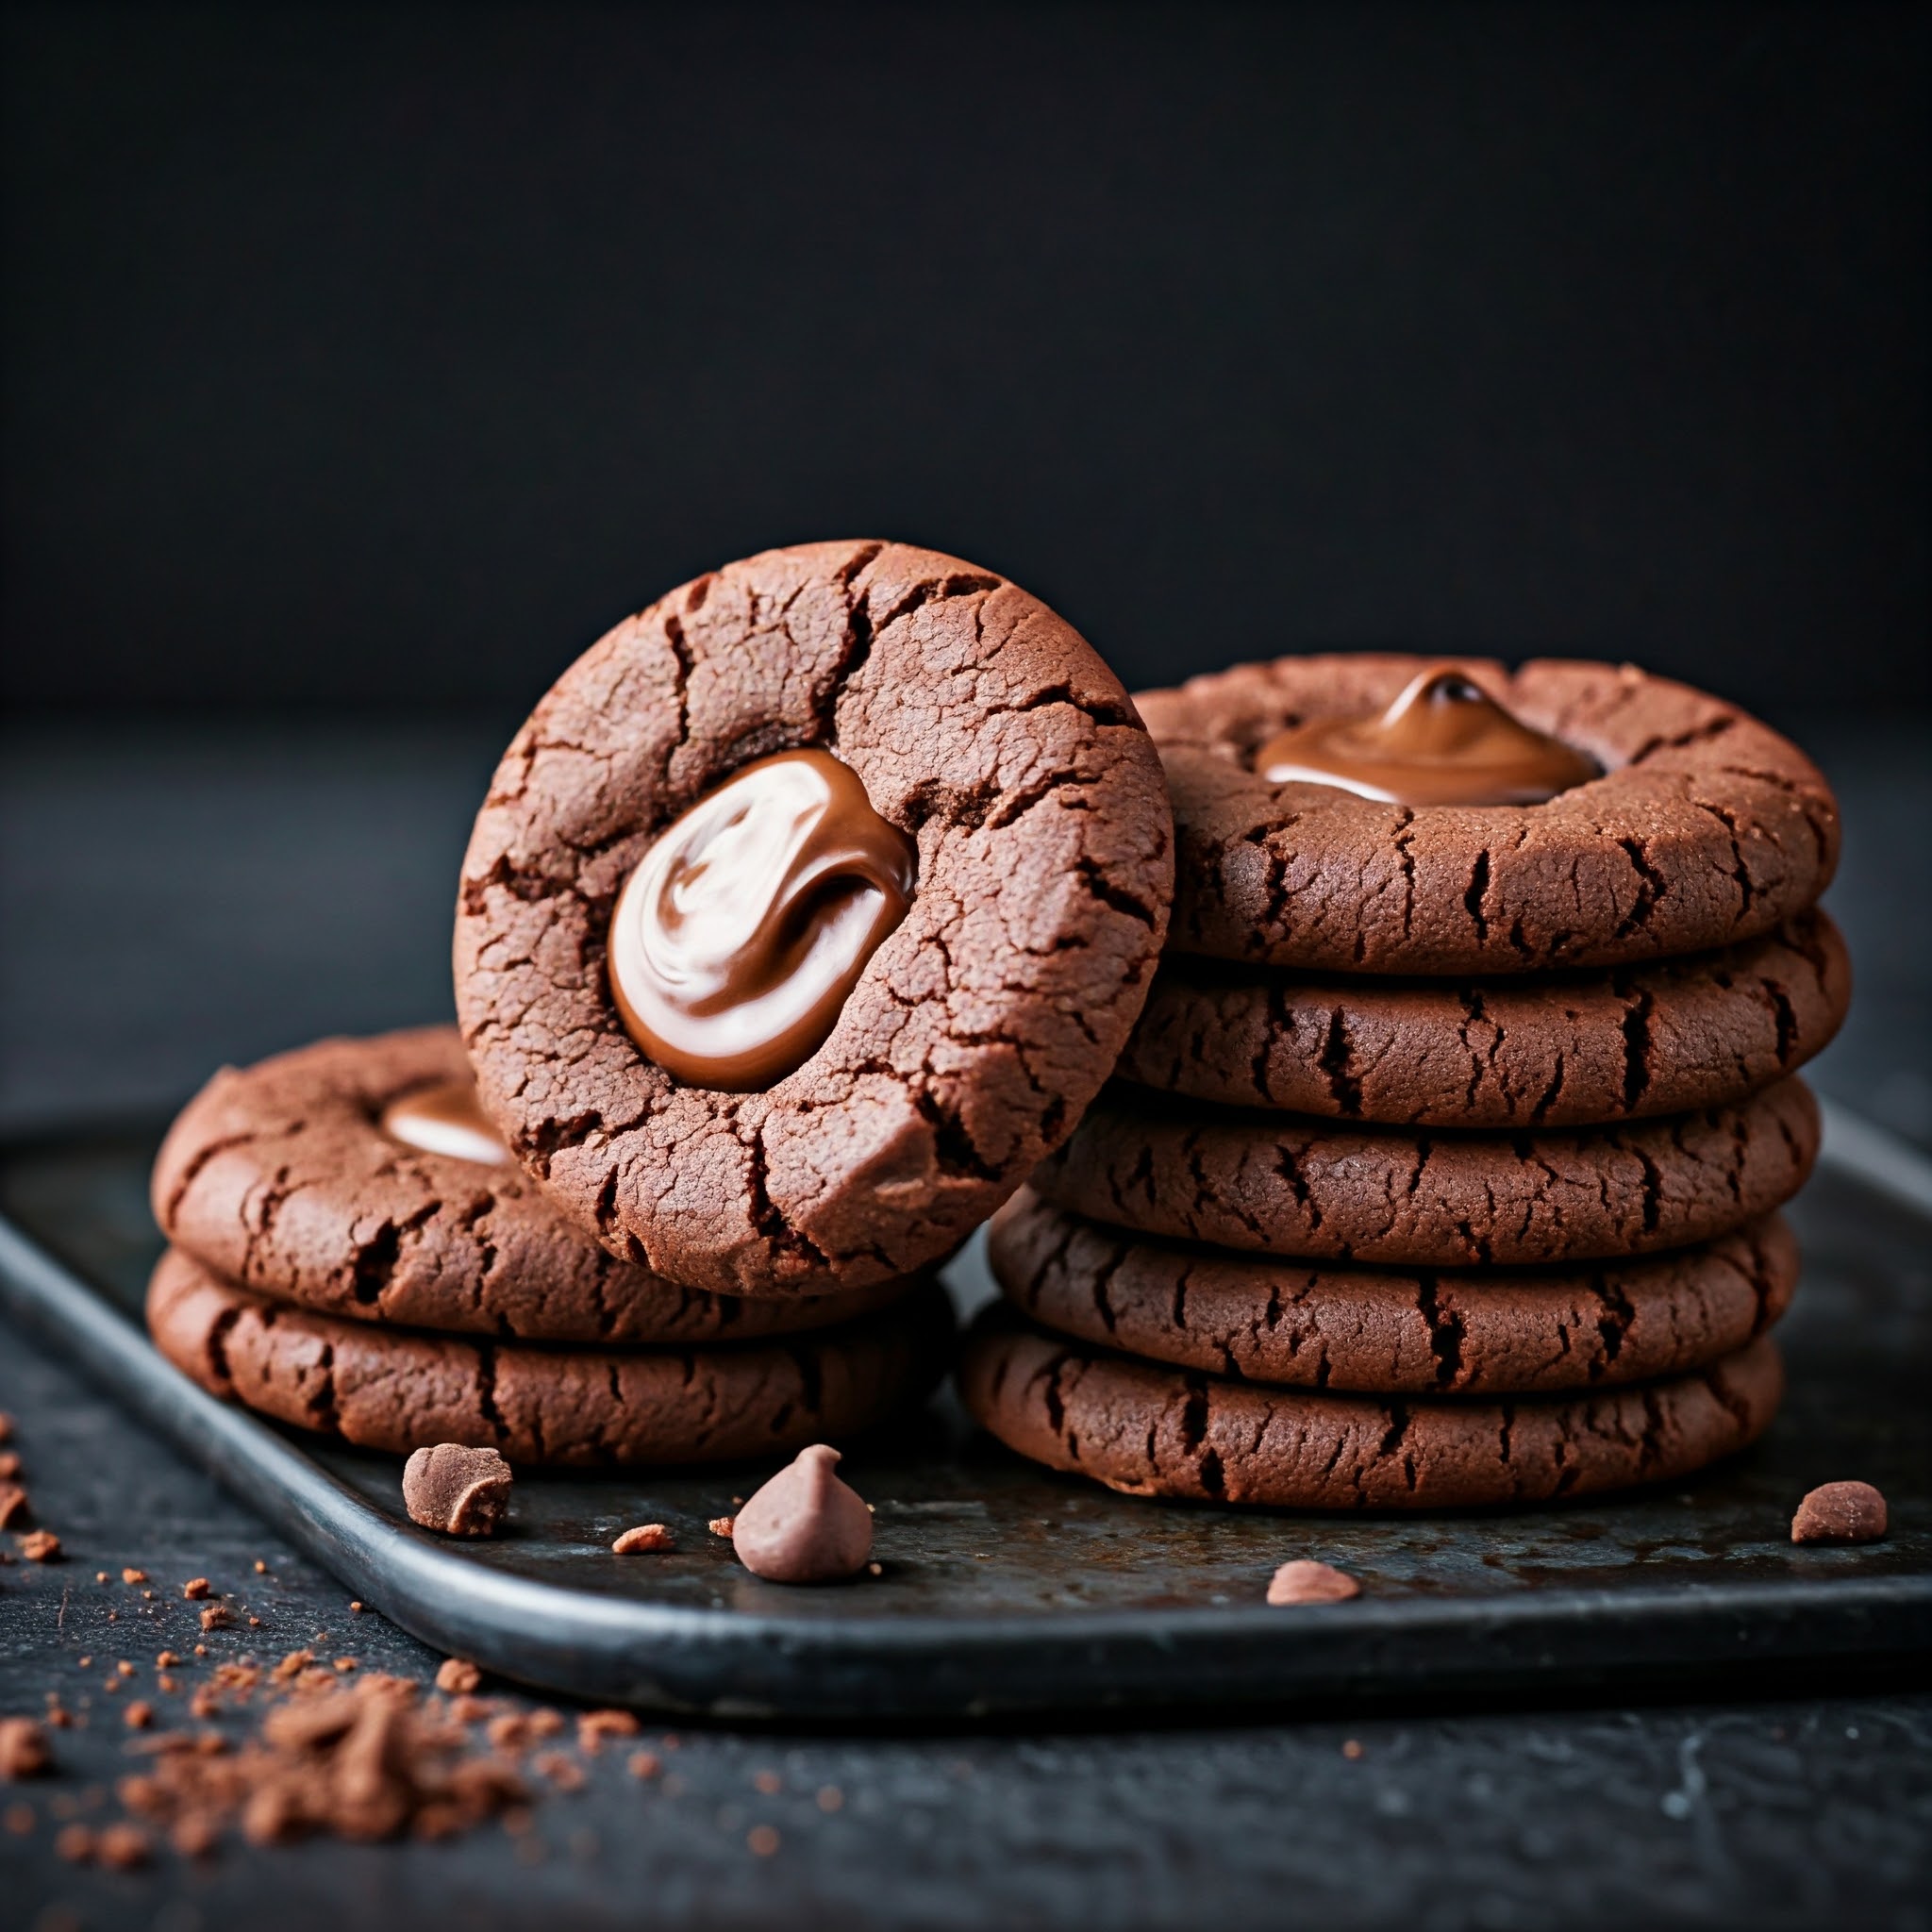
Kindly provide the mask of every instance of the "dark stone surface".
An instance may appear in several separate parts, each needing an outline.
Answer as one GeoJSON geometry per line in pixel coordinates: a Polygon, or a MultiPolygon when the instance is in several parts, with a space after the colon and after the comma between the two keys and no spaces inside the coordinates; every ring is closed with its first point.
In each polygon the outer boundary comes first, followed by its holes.
{"type": "Polygon", "coordinates": [[[607,1749],[583,1793],[548,1799],[537,1812],[543,1862],[529,1865],[498,1829],[443,1845],[227,1850],[212,1861],[123,1875],[71,1871],[49,1854],[51,1798],[107,1786],[127,1767],[118,1700],[98,1690],[106,1660],[128,1657],[145,1692],[158,1648],[186,1649],[199,1635],[178,1583],[205,1574],[263,1624],[209,1638],[213,1658],[308,1645],[422,1676],[438,1659],[375,1616],[351,1614],[341,1591],[35,1348],[9,1337],[0,1363],[0,1404],[12,1413],[40,1515],[63,1536],[65,1562],[0,1571],[0,1710],[36,1710],[52,1686],[90,1718],[87,1729],[54,1733],[61,1776],[5,1793],[37,1814],[26,1837],[0,1831],[0,1918],[25,1928],[242,1925],[391,1927],[413,1923],[827,1926],[1410,1924],[1433,1928],[1686,1924],[1924,1926],[1932,1797],[1932,1696],[1919,1691],[1711,1706],[1331,1717],[1256,1727],[865,1738],[682,1729],[665,1762],[682,1787],[639,1786],[607,1749]],[[92,1579],[126,1562],[150,1573],[158,1596],[92,1579]],[[778,1853],[754,1857],[745,1835],[761,1823],[778,1828],[778,1853]],[[785,1789],[766,1796],[752,1782],[761,1769],[779,1772],[785,1789]],[[828,1815],[816,1799],[829,1784],[845,1801],[828,1815]]]}
{"type": "MultiPolygon", "coordinates": [[[[308,1846],[121,1876],[71,1871],[50,1857],[49,1800],[108,1783],[125,1762],[97,1659],[127,1655],[146,1676],[155,1650],[192,1633],[177,1582],[198,1573],[244,1593],[263,1626],[212,1640],[219,1652],[276,1654],[325,1630],[368,1662],[425,1674],[436,1659],[377,1619],[350,1615],[341,1591],[32,1345],[0,1333],[0,1407],[13,1412],[38,1510],[66,1540],[69,1561],[0,1568],[0,1711],[37,1709],[47,1688],[96,1685],[90,1728],[57,1735],[62,1777],[28,1793],[35,1828],[0,1834],[0,1920],[27,1927],[404,1924],[911,1925],[1396,1924],[1436,1927],[1688,1924],[1910,1927],[1932,1924],[1932,1696],[1917,1686],[1738,1705],[1401,1712],[1237,1727],[870,1738],[686,1731],[667,1760],[683,1788],[638,1787],[607,1753],[584,1792],[539,1810],[543,1862],[527,1865],[499,1831],[440,1846],[308,1846]],[[93,1574],[141,1565],[163,1584],[153,1606],[93,1574]],[[782,1835],[775,1857],[753,1857],[745,1833],[767,1822],[782,1835]],[[829,1784],[845,1803],[828,1815],[813,1795],[829,1784]],[[752,1781],[767,1768],[785,1781],[768,1797],[752,1781]]],[[[219,733],[8,742],[0,769],[0,1114],[8,1124],[128,1111],[177,1099],[219,1058],[258,1054],[321,1031],[398,1024],[446,1013],[446,906],[469,811],[501,735],[299,732],[243,743],[219,733]]],[[[1913,1133],[1932,1131],[1932,1054],[1922,1018],[1929,923],[1923,733],[1901,725],[1816,745],[1846,796],[1848,868],[1832,899],[1864,976],[1847,1036],[1820,1067],[1820,1084],[1913,1133]]]]}

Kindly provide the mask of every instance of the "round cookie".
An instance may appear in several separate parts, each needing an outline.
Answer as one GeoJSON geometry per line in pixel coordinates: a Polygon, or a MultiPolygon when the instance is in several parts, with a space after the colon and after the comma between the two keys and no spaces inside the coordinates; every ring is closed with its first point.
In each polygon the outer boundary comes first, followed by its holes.
{"type": "Polygon", "coordinates": [[[1709,1240],[1777,1208],[1802,1186],[1817,1155],[1820,1117],[1810,1092],[1793,1077],[1738,1106],[1617,1127],[1516,1135],[1432,1135],[1400,1128],[1330,1125],[1284,1116],[1208,1111],[1115,1087],[1087,1113],[1071,1142],[1037,1171],[1032,1185],[1046,1200],[1088,1218],[1153,1234],[1282,1256],[1426,1267],[1541,1265],[1638,1255],[1709,1240]]]}
{"type": "Polygon", "coordinates": [[[1502,1402],[1406,1401],[1276,1389],[1137,1362],[1042,1333],[1008,1307],[994,1305],[970,1333],[957,1374],[966,1407],[982,1425],[1022,1456],[1130,1494],[1322,1510],[1405,1510],[1530,1503],[1679,1478],[1754,1441],[1773,1419],[1783,1391],[1782,1362],[1769,1336],[1693,1374],[1635,1388],[1502,1402]]]}
{"type": "Polygon", "coordinates": [[[399,1455],[445,1441],[494,1448],[514,1464],[584,1466],[678,1464],[791,1454],[807,1443],[858,1434],[928,1393],[943,1372],[953,1336],[951,1304],[936,1283],[923,1286],[890,1308],[812,1334],[721,1347],[617,1350],[549,1348],[369,1327],[272,1303],[225,1282],[188,1255],[170,1249],[151,1278],[146,1308],[150,1334],[162,1355],[208,1391],[291,1424],[399,1455]]]}
{"type": "Polygon", "coordinates": [[[1305,1266],[1129,1237],[1064,1213],[1024,1190],[995,1217],[989,1241],[992,1271],[1008,1299],[1047,1329],[1133,1356],[1247,1381],[1344,1391],[1454,1395],[1517,1394],[1624,1384],[1694,1370],[1745,1345],[1781,1318],[1797,1285],[1798,1244],[1776,1216],[1704,1245],[1661,1257],[1566,1272],[1412,1273],[1305,1266]]]}
{"type": "Polygon", "coordinates": [[[458,1016],[487,1108],[523,1162],[605,1247],[668,1278],[716,1291],[783,1295],[907,1274],[945,1253],[1012,1191],[1068,1130],[1105,1078],[1139,1012],[1165,934],[1172,878],[1172,822],[1158,757],[1122,687],[1074,628],[1015,585],[953,558],[901,545],[853,541],[771,551],[695,580],[614,629],[561,676],[512,743],[497,772],[464,860],[455,946],[458,1016]],[[860,778],[873,810],[918,845],[910,909],[868,959],[829,1036],[804,1064],[763,1091],[723,1091],[681,1084],[639,1051],[613,1003],[605,965],[606,938],[618,893],[665,824],[752,759],[797,747],[827,747],[860,778]]]}
{"type": "Polygon", "coordinates": [[[1838,808],[1820,772],[1790,742],[1728,704],[1632,667],[1560,660],[1530,661],[1512,673],[1491,661],[1455,659],[1458,668],[1521,721],[1594,757],[1605,774],[1537,805],[1403,807],[1307,781],[1269,783],[1249,767],[1257,749],[1294,723],[1379,712],[1420,673],[1444,660],[1407,656],[1332,655],[1246,665],[1137,698],[1166,766],[1176,823],[1177,881],[1171,943],[1175,951],[1321,971],[1488,975],[1633,961],[1730,945],[1767,931],[1812,903],[1831,880],[1839,851],[1838,808]]]}
{"type": "Polygon", "coordinates": [[[612,1343],[702,1342],[805,1329],[845,1320],[893,1299],[905,1286],[895,1281],[773,1304],[692,1291],[616,1258],[586,1238],[511,1160],[490,1166],[401,1143],[380,1128],[384,1109],[403,1096],[470,1077],[459,1036],[449,1026],[322,1042],[215,1076],[175,1120],[156,1160],[151,1188],[154,1215],[167,1238],[217,1274],[271,1297],[353,1320],[541,1341],[612,1343]]]}
{"type": "Polygon", "coordinates": [[[1499,1128],[1597,1124],[1731,1104],[1794,1071],[1828,1044],[1842,1022],[1852,991],[1849,957],[1836,925],[1815,908],[1767,935],[1725,951],[1606,972],[1464,985],[1266,973],[1174,955],[1164,962],[1117,1071],[1137,1084],[1220,1103],[1395,1124],[1499,1128]]]}

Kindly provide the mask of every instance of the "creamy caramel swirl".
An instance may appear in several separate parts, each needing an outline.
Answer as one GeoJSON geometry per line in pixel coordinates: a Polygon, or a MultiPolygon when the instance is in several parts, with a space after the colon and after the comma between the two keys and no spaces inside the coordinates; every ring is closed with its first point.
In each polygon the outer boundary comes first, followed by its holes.
{"type": "Polygon", "coordinates": [[[907,912],[917,874],[914,843],[875,813],[857,774],[824,750],[808,749],[776,754],[745,767],[685,811],[654,842],[619,894],[609,934],[608,967],[612,996],[629,1036],[650,1058],[691,1084],[729,1091],[766,1089],[805,1062],[827,1037],[867,960],[907,912]]]}
{"type": "Polygon", "coordinates": [[[1603,774],[1597,761],[1571,746],[1521,722],[1457,668],[1443,667],[1420,674],[1381,714],[1316,719],[1283,731],[1262,745],[1253,760],[1256,773],[1272,783],[1301,781],[1339,787],[1371,799],[1411,805],[1534,805],[1603,774]]]}

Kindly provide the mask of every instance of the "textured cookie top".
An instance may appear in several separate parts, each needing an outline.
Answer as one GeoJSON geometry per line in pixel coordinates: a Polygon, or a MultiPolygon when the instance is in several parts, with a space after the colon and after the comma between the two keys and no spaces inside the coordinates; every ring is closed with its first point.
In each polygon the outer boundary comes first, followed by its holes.
{"type": "Polygon", "coordinates": [[[1285,965],[1369,973],[1502,974],[1572,965],[1610,965],[1730,944],[1763,932],[1812,903],[1832,877],[1840,846],[1837,805],[1821,774],[1794,745],[1731,705],[1629,666],[1541,659],[1510,672],[1493,661],[1453,660],[1516,717],[1596,758],[1605,774],[1537,805],[1404,807],[1307,782],[1268,783],[1250,768],[1257,749],[1297,722],[1375,712],[1437,658],[1335,654],[1242,666],[1137,699],[1167,768],[1176,824],[1178,864],[1172,942],[1176,950],[1285,965]]]}
{"type": "Polygon", "coordinates": [[[895,1295],[894,1283],[773,1305],[694,1292],[615,1258],[584,1236],[512,1161],[489,1166],[400,1143],[382,1131],[379,1121],[392,1102],[468,1076],[468,1063],[455,1028],[432,1026],[372,1038],[328,1040],[242,1069],[223,1069],[181,1113],[164,1141],[152,1175],[152,1207],[165,1235],[217,1274],[278,1300],[360,1321],[553,1341],[675,1343],[740,1339],[841,1321],[895,1295]]]}
{"type": "Polygon", "coordinates": [[[1123,688],[1072,626],[1011,583],[956,559],[899,545],[849,541],[771,551],[693,581],[612,630],[559,678],[504,756],[465,858],[454,951],[459,1019],[486,1106],[524,1164],[610,1251],[698,1289],[778,1295],[903,1274],[946,1252],[1061,1141],[1106,1076],[1140,1009],[1166,931],[1173,829],[1158,758],[1123,688]],[[760,756],[823,745],[858,774],[874,812],[917,841],[917,880],[910,909],[867,961],[828,1038],[805,1064],[763,1091],[727,1092],[681,1084],[639,1051],[612,1002],[604,958],[613,903],[658,832],[715,785],[760,756]]]}

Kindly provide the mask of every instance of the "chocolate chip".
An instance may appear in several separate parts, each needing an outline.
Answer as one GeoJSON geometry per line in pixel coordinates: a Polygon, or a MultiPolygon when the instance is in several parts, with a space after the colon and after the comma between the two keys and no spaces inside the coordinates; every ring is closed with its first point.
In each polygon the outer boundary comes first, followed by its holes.
{"type": "Polygon", "coordinates": [[[1888,1530],[1888,1507],[1884,1496],[1874,1486],[1859,1481],[1836,1481],[1812,1490],[1802,1499],[1791,1524],[1791,1541],[1802,1544],[1824,1543],[1855,1544],[1883,1540],[1888,1530]]]}
{"type": "Polygon", "coordinates": [[[413,1452],[403,1475],[403,1493],[409,1517],[418,1524],[448,1536],[483,1537],[493,1536],[507,1512],[513,1478],[509,1465],[496,1450],[445,1442],[413,1452]]]}

